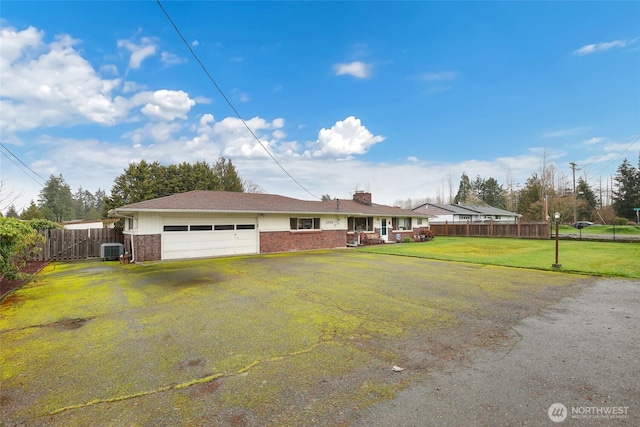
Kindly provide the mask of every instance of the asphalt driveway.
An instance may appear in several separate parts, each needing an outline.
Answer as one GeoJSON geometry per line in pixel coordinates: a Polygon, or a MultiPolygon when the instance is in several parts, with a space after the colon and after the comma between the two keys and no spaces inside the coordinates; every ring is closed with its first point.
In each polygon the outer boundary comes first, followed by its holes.
{"type": "Polygon", "coordinates": [[[640,353],[640,283],[627,280],[604,279],[584,289],[578,294],[542,310],[539,314],[524,319],[511,329],[511,337],[499,346],[477,350],[471,354],[468,361],[435,371],[428,378],[401,391],[394,399],[377,405],[362,413],[356,425],[365,426],[484,426],[507,425],[530,426],[557,425],[578,426],[636,426],[640,424],[640,365],[637,358],[640,353]],[[554,404],[560,409],[556,412],[548,411],[554,404]]]}
{"type": "MultiPolygon", "coordinates": [[[[581,295],[594,287],[595,278],[549,272],[471,265],[340,250],[134,265],[100,262],[51,264],[35,281],[4,299],[0,309],[2,383],[0,391],[1,415],[3,425],[250,425],[348,425],[366,420],[378,408],[407,398],[403,396],[455,367],[469,366],[481,352],[503,351],[513,340],[516,325],[569,298],[581,295]],[[404,369],[399,373],[390,369],[395,365],[404,369]]],[[[405,425],[430,425],[423,417],[405,425]]]]}

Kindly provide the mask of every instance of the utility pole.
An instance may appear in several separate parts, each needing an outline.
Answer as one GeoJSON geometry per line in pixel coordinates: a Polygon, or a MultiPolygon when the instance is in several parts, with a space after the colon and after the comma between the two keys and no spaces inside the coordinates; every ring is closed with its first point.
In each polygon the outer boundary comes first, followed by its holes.
{"type": "Polygon", "coordinates": [[[576,192],[575,175],[576,170],[580,170],[581,169],[577,168],[577,164],[573,162],[568,163],[570,164],[572,170],[573,180],[573,201],[574,219],[574,223],[578,222],[577,221],[577,212],[576,208],[577,196],[576,192]]]}

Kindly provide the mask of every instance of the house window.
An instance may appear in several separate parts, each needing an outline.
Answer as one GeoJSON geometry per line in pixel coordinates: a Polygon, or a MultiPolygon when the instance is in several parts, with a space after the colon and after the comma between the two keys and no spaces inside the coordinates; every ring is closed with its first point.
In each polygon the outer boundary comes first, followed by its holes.
{"type": "Polygon", "coordinates": [[[255,229],[255,224],[237,224],[236,226],[236,230],[251,230],[255,229]]]}
{"type": "Polygon", "coordinates": [[[215,225],[214,228],[215,231],[223,231],[234,230],[235,228],[236,227],[232,224],[222,224],[220,225],[215,225]]]}
{"type": "Polygon", "coordinates": [[[399,217],[401,218],[397,218],[396,227],[395,229],[400,230],[410,230],[411,228],[411,218],[405,218],[399,217]]]}
{"type": "Polygon", "coordinates": [[[212,225],[191,225],[190,227],[190,231],[210,231],[213,229],[212,225]]]}
{"type": "Polygon", "coordinates": [[[350,217],[348,220],[348,225],[349,231],[373,231],[373,217],[350,217]]]}
{"type": "Polygon", "coordinates": [[[471,216],[467,215],[460,215],[460,220],[471,220],[471,216]]]}
{"type": "Polygon", "coordinates": [[[290,218],[290,225],[291,229],[296,230],[320,229],[320,218],[290,218]]]}
{"type": "Polygon", "coordinates": [[[417,225],[420,225],[418,226],[422,225],[423,221],[422,218],[418,218],[417,221],[417,225]]]}
{"type": "Polygon", "coordinates": [[[173,232],[188,231],[188,229],[189,229],[187,225],[165,225],[162,229],[166,232],[173,232]]]}

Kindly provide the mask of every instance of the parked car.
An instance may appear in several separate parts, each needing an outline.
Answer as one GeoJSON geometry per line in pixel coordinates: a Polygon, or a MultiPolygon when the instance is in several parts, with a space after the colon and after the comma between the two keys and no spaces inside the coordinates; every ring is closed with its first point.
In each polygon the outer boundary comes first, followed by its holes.
{"type": "Polygon", "coordinates": [[[581,229],[593,225],[593,223],[588,221],[578,221],[574,223],[569,224],[573,227],[577,229],[581,229]]]}

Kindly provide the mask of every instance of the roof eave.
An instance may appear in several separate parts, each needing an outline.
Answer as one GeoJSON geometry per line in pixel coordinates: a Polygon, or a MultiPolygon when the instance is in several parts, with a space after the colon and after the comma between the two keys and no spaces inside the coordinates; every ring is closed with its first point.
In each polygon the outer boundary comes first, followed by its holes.
{"type": "Polygon", "coordinates": [[[395,216],[418,217],[428,218],[428,215],[414,212],[400,213],[371,213],[361,212],[339,211],[306,211],[284,210],[273,211],[259,210],[231,210],[209,209],[173,209],[151,208],[115,208],[116,214],[140,212],[153,213],[202,213],[225,214],[284,214],[307,215],[339,215],[366,216],[385,216],[390,215],[395,216]]]}

